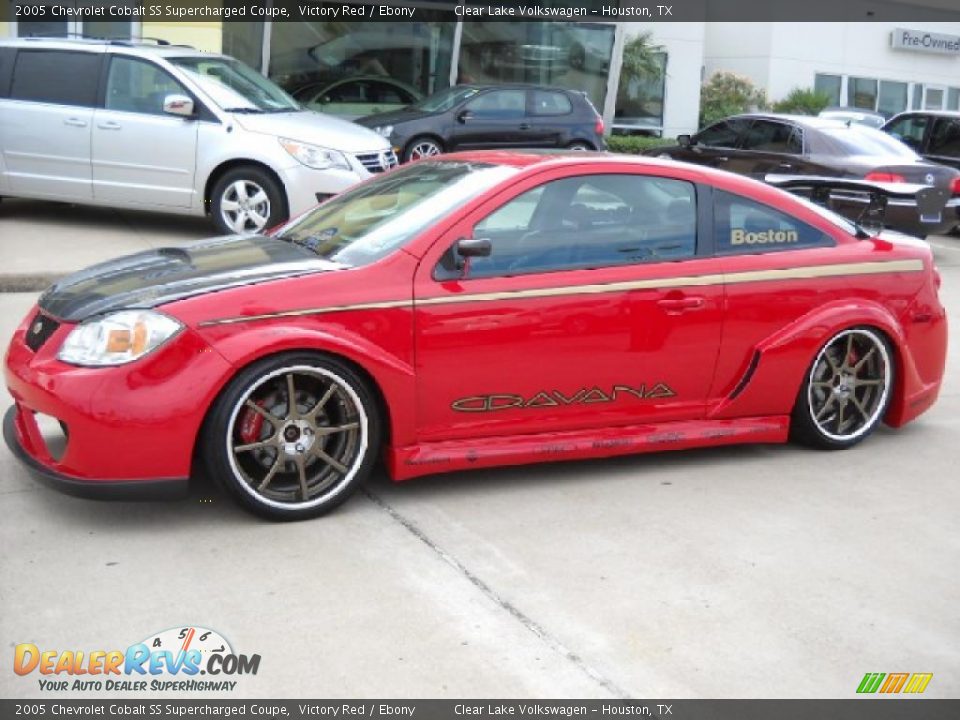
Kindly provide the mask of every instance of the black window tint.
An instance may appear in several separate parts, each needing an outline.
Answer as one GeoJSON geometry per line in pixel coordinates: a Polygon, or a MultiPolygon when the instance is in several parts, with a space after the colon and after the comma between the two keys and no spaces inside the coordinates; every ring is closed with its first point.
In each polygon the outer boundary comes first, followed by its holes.
{"type": "Polygon", "coordinates": [[[748,121],[733,119],[719,122],[703,130],[695,136],[698,144],[714,147],[731,148],[736,147],[740,136],[746,128],[748,121]]]}
{"type": "Polygon", "coordinates": [[[929,154],[956,158],[960,157],[960,118],[949,118],[943,117],[938,119],[934,127],[930,141],[929,154]]]}
{"type": "Polygon", "coordinates": [[[928,117],[920,115],[913,115],[899,118],[890,123],[884,130],[889,134],[905,143],[914,150],[919,151],[922,147],[924,137],[928,123],[928,117]]]}
{"type": "Polygon", "coordinates": [[[677,260],[693,256],[696,251],[696,202],[694,186],[686,181],[638,175],[591,175],[553,181],[517,196],[474,227],[474,237],[490,239],[493,249],[490,257],[471,259],[468,278],[515,275],[563,270],[605,267],[646,262],[677,260]]]}
{"type": "Polygon", "coordinates": [[[0,98],[8,97],[12,75],[13,62],[15,57],[15,48],[4,48],[0,47],[0,98]]]}
{"type": "Polygon", "coordinates": [[[173,94],[187,94],[183,87],[161,68],[151,62],[116,56],[110,61],[105,100],[105,109],[148,114],[163,115],[163,105],[165,96],[173,94]]]}
{"type": "Polygon", "coordinates": [[[766,205],[735,195],[718,190],[715,195],[715,241],[717,254],[749,254],[772,251],[831,246],[835,244],[832,238],[821,231],[793,217],[766,205]]]}
{"type": "Polygon", "coordinates": [[[75,106],[93,107],[95,103],[101,55],[92,53],[46,50],[22,50],[17,53],[10,95],[12,99],[75,106]]]}
{"type": "Polygon", "coordinates": [[[573,108],[569,98],[563,93],[554,91],[532,90],[532,114],[542,116],[552,116],[565,115],[571,113],[573,108]]]}
{"type": "Polygon", "coordinates": [[[756,120],[750,126],[744,136],[742,148],[762,152],[768,152],[798,154],[802,154],[802,136],[800,130],[788,124],[764,120],[756,120]]]}
{"type": "Polygon", "coordinates": [[[496,90],[482,95],[468,104],[466,108],[479,118],[500,119],[507,119],[523,117],[525,113],[526,92],[522,90],[496,90]]]}

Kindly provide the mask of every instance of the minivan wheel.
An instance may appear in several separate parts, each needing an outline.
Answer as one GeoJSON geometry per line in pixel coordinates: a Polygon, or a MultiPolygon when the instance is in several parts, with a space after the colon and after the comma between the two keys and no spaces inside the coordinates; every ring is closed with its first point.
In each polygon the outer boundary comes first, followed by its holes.
{"type": "Polygon", "coordinates": [[[578,151],[591,151],[594,149],[592,145],[584,141],[574,141],[567,145],[567,150],[578,151]]]}
{"type": "Polygon", "coordinates": [[[444,151],[438,140],[430,137],[422,136],[413,139],[407,146],[404,152],[404,162],[408,162],[438,155],[444,151]]]}
{"type": "Polygon", "coordinates": [[[211,476],[243,506],[257,515],[276,520],[297,520],[319,516],[343,503],[372,471],[380,447],[381,421],[377,403],[366,382],[349,366],[329,356],[289,352],[260,361],[239,374],[216,401],[205,427],[203,451],[211,476]]]}
{"type": "Polygon", "coordinates": [[[220,231],[226,234],[254,234],[262,232],[286,220],[288,216],[284,192],[280,185],[269,173],[255,166],[249,165],[230,170],[217,181],[212,191],[211,212],[214,221],[220,231]]]}
{"type": "Polygon", "coordinates": [[[895,371],[889,343],[877,330],[865,326],[845,330],[833,336],[818,352],[799,391],[792,417],[790,437],[804,444],[824,449],[844,449],[853,446],[872,433],[882,420],[890,403],[895,371]]]}

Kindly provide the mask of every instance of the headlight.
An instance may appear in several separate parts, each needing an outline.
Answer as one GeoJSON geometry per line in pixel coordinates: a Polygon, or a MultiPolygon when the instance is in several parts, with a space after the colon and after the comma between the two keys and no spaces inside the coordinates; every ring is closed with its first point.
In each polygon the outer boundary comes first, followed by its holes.
{"type": "Polygon", "coordinates": [[[131,310],[118,312],[80,324],[69,334],[58,353],[58,359],[64,362],[84,366],[97,366],[118,365],[134,361],[155,349],[172,337],[182,328],[181,324],[168,316],[149,310],[131,310]]]}
{"type": "Polygon", "coordinates": [[[386,125],[384,126],[377,126],[373,128],[376,133],[384,137],[389,137],[393,134],[394,126],[390,125],[386,125]]]}
{"type": "Polygon", "coordinates": [[[350,165],[342,153],[334,150],[283,138],[279,138],[280,144],[289,154],[305,166],[319,170],[337,168],[348,170],[352,169],[350,165]]]}

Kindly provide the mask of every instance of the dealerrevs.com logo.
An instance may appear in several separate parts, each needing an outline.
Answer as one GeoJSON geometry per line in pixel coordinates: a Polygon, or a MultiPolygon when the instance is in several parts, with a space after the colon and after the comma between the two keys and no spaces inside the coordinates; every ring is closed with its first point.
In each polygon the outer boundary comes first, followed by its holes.
{"type": "Polygon", "coordinates": [[[190,626],[165,630],[129,646],[124,650],[48,650],[31,643],[16,644],[13,667],[15,674],[26,677],[36,674],[40,691],[233,691],[237,684],[236,676],[257,674],[261,658],[259,654],[248,655],[235,653],[230,643],[217,632],[206,628],[190,626]]]}

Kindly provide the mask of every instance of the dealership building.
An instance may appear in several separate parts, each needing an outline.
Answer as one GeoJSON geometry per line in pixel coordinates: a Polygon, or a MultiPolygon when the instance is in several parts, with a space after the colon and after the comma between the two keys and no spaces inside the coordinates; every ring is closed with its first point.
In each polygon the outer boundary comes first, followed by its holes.
{"type": "MultiPolygon", "coordinates": [[[[234,21],[172,22],[47,19],[0,22],[0,36],[83,34],[92,37],[157,38],[233,55],[266,74],[290,92],[321,86],[328,102],[389,108],[460,82],[523,82],[564,86],[585,90],[609,126],[617,130],[672,136],[697,129],[701,81],[716,71],[731,71],[748,77],[775,102],[795,88],[815,88],[829,94],[834,104],[875,110],[887,115],[911,108],[960,110],[960,10],[956,22],[691,22],[508,22],[463,20],[455,2],[422,1],[401,3],[417,7],[416,22],[359,20],[319,18],[308,22],[234,21]],[[630,62],[631,39],[649,32],[660,74],[636,75],[630,62]],[[364,82],[337,83],[348,77],[364,82]]],[[[341,3],[317,3],[318,7],[342,7],[341,3]]],[[[942,0],[911,0],[918,6],[942,0]]]]}

